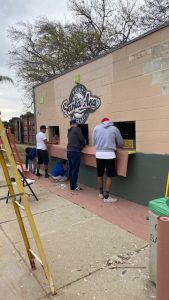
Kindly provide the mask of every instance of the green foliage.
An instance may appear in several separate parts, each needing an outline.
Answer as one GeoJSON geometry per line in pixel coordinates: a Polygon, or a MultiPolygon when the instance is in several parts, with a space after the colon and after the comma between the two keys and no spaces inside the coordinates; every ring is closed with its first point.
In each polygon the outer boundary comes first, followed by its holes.
{"type": "Polygon", "coordinates": [[[54,75],[60,74],[61,72],[74,66],[77,62],[80,63],[87,59],[86,44],[84,43],[83,32],[80,31],[78,26],[74,25],[68,25],[64,26],[59,23],[52,22],[45,19],[40,19],[33,25],[29,23],[20,23],[18,27],[12,27],[9,31],[9,36],[13,43],[12,48],[14,49],[10,51],[11,63],[10,61],[10,66],[15,68],[18,76],[21,79],[27,84],[34,84],[42,82],[54,75]]]}
{"type": "Polygon", "coordinates": [[[7,81],[13,84],[13,80],[9,77],[8,76],[4,76],[0,75],[0,82],[4,82],[7,81]]]}

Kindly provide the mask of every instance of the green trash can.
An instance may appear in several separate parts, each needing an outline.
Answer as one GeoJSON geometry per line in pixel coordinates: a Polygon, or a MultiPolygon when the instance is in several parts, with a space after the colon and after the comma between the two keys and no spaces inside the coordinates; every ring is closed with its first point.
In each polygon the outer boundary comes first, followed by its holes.
{"type": "Polygon", "coordinates": [[[156,284],[156,274],[157,256],[157,220],[158,216],[169,216],[169,207],[166,203],[166,200],[168,200],[168,198],[160,198],[158,199],[152,200],[150,201],[148,206],[149,212],[149,266],[150,276],[150,280],[156,284]]]}

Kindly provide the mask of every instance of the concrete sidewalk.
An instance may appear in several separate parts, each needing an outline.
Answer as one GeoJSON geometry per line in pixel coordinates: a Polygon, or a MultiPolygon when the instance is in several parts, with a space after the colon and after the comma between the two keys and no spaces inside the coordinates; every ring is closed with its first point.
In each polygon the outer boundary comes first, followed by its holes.
{"type": "MultiPolygon", "coordinates": [[[[6,204],[1,200],[0,205],[0,268],[1,272],[0,289],[0,300],[35,300],[40,299],[77,300],[142,300],[155,299],[155,288],[149,280],[148,271],[148,243],[145,241],[112,224],[90,212],[36,184],[33,187],[40,200],[37,202],[30,196],[30,204],[35,220],[36,224],[42,240],[57,290],[57,295],[51,296],[49,288],[43,271],[40,265],[36,262],[37,268],[35,271],[31,271],[19,229],[11,202],[6,204]]],[[[31,245],[37,254],[29,227],[28,229],[31,245]]],[[[5,189],[0,189],[1,194],[5,195],[5,189]]],[[[1,176],[0,178],[0,185],[4,184],[1,176]]],[[[26,225],[27,220],[24,218],[26,225]]]]}

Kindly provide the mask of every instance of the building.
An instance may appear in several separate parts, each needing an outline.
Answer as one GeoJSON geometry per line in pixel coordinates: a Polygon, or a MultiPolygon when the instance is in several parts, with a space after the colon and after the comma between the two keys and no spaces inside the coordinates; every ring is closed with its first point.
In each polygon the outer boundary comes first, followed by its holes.
{"type": "Polygon", "coordinates": [[[22,120],[22,124],[23,138],[23,142],[24,144],[28,144],[32,145],[36,144],[36,136],[35,138],[36,133],[35,118],[33,114],[32,113],[28,113],[26,114],[21,116],[22,120]]]}
{"type": "Polygon", "coordinates": [[[11,129],[11,131],[14,136],[15,142],[18,143],[23,144],[28,144],[32,145],[36,144],[36,139],[35,137],[36,133],[35,118],[33,114],[29,112],[25,114],[20,116],[21,117],[15,117],[10,120],[9,121],[9,125],[11,129]]]}
{"type": "Polygon", "coordinates": [[[52,157],[66,157],[67,131],[69,124],[70,118],[75,117],[80,125],[88,143],[88,147],[83,150],[79,181],[94,187],[97,187],[94,152],[91,142],[93,128],[98,124],[103,117],[109,117],[120,129],[125,140],[125,148],[122,155],[128,162],[127,177],[116,177],[113,181],[112,191],[114,194],[139,203],[146,205],[150,200],[164,196],[167,176],[169,168],[169,25],[164,25],[135,39],[124,45],[111,50],[107,53],[59,76],[54,77],[41,84],[34,86],[37,126],[44,124],[48,126],[49,152],[52,157]],[[58,144],[52,143],[56,135],[58,144]],[[137,153],[131,152],[126,148],[130,148],[137,153]]]}

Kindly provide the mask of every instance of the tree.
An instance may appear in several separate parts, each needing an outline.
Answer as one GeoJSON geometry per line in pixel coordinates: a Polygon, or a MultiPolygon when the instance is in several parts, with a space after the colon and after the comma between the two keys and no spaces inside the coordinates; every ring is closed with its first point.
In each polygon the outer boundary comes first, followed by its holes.
{"type": "Polygon", "coordinates": [[[119,0],[117,5],[117,2],[116,5],[116,11],[114,17],[113,23],[114,33],[115,31],[114,38],[114,44],[119,45],[127,42],[139,35],[142,31],[140,27],[140,12],[142,8],[142,6],[139,1],[135,0],[136,1],[126,0],[119,0]]]}
{"type": "Polygon", "coordinates": [[[35,24],[23,23],[18,24],[18,27],[11,27],[9,30],[9,37],[13,43],[12,46],[13,50],[9,52],[11,60],[10,65],[11,67],[15,68],[17,75],[28,84],[31,83],[39,83],[51,77],[51,76],[59,74],[65,70],[68,69],[78,62],[84,61],[86,59],[85,52],[85,45],[83,41],[83,34],[76,25],[69,25],[63,26],[59,23],[54,22],[43,19],[39,19],[35,24]]]}
{"type": "Polygon", "coordinates": [[[139,9],[141,6],[137,0],[133,1],[125,0],[116,1],[110,0],[91,0],[87,1],[79,0],[70,0],[69,5],[70,9],[77,19],[78,24],[83,28],[86,33],[86,39],[87,45],[93,57],[94,57],[108,50],[112,47],[126,42],[135,36],[138,29],[139,9]]]}
{"type": "Polygon", "coordinates": [[[115,46],[126,42],[133,38],[139,30],[139,10],[141,6],[139,0],[130,1],[128,0],[121,0],[117,1],[113,0],[69,0],[69,8],[75,16],[75,22],[63,25],[61,23],[42,18],[38,19],[33,23],[28,22],[26,23],[22,22],[9,29],[9,37],[12,43],[10,54],[10,65],[15,71],[19,81],[23,83],[24,90],[26,91],[26,105],[29,109],[33,103],[32,90],[32,86],[42,82],[69,69],[100,55],[115,46]]]}
{"type": "Polygon", "coordinates": [[[8,76],[4,76],[0,75],[0,82],[2,82],[7,81],[12,83],[13,85],[13,80],[9,77],[8,76]]]}
{"type": "Polygon", "coordinates": [[[141,21],[141,25],[144,30],[146,31],[152,29],[165,23],[169,21],[169,4],[168,0],[145,0],[145,3],[142,9],[141,21]]]}
{"type": "Polygon", "coordinates": [[[23,86],[26,92],[26,97],[28,100],[29,105],[30,103],[29,98],[32,98],[31,90],[33,85],[40,83],[49,78],[73,67],[79,63],[89,59],[83,34],[78,25],[72,24],[67,24],[64,26],[57,22],[47,20],[47,19],[42,18],[37,20],[34,24],[28,23],[20,23],[15,27],[11,27],[9,30],[9,36],[12,42],[12,49],[9,53],[10,57],[10,67],[14,68],[19,81],[23,81],[23,86]]]}
{"type": "Polygon", "coordinates": [[[42,18],[38,20],[33,24],[29,23],[20,23],[15,27],[9,28],[9,36],[12,43],[12,50],[9,52],[11,60],[9,65],[14,68],[19,79],[23,81],[25,88],[29,90],[32,84],[40,83],[52,76],[57,75],[66,70],[99,55],[109,49],[113,46],[126,41],[130,39],[135,30],[137,18],[136,7],[136,0],[131,6],[129,0],[120,0],[119,5],[113,5],[113,0],[91,0],[86,2],[79,0],[70,0],[70,10],[76,15],[78,22],[64,25],[58,22],[50,21],[46,19],[42,18]]]}

